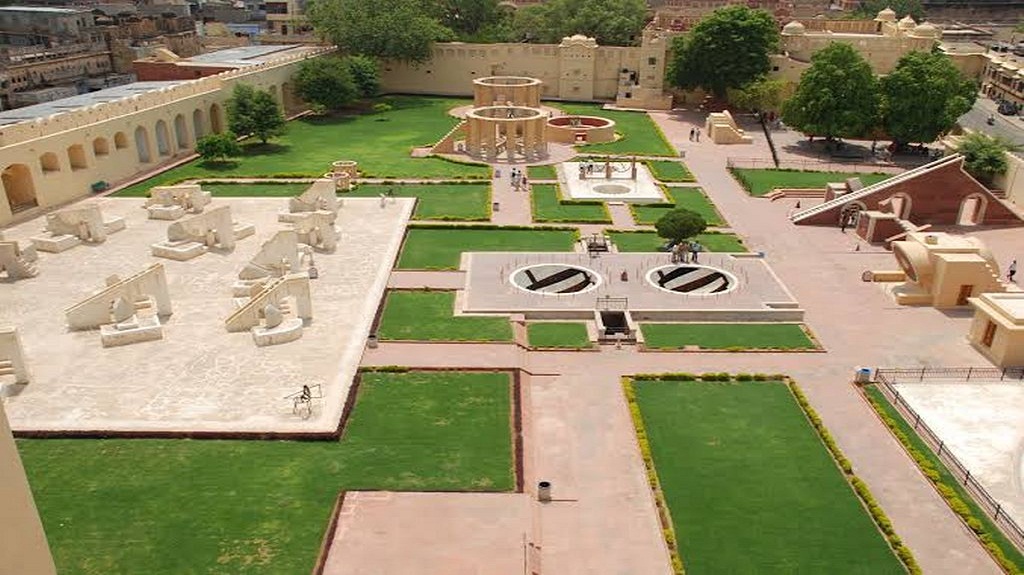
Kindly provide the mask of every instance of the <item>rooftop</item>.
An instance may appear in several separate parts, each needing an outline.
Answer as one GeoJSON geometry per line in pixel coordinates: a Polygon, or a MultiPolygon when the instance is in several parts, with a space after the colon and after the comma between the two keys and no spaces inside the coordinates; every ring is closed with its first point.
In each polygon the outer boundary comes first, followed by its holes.
{"type": "Polygon", "coordinates": [[[306,46],[296,45],[263,45],[261,46],[245,46],[226,49],[182,59],[179,63],[187,63],[207,65],[228,65],[238,67],[253,65],[274,59],[283,52],[304,48],[306,46]]]}
{"type": "Polygon", "coordinates": [[[0,8],[0,12],[29,12],[42,13],[65,14],[76,14],[90,12],[84,9],[41,6],[5,6],[0,8]]]}
{"type": "Polygon", "coordinates": [[[0,111],[0,127],[31,121],[40,118],[84,108],[97,104],[114,101],[180,84],[185,81],[150,81],[139,82],[107,88],[102,90],[15,109],[0,111]]]}

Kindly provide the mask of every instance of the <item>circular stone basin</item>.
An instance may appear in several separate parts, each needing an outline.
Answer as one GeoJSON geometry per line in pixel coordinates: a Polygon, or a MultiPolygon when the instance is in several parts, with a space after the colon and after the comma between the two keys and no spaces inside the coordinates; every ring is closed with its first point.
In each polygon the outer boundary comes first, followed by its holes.
{"type": "Polygon", "coordinates": [[[511,273],[510,278],[511,283],[520,289],[533,293],[548,295],[573,295],[588,292],[596,288],[601,282],[600,276],[594,271],[578,266],[566,264],[534,264],[517,269],[511,273]]]}
{"type": "Polygon", "coordinates": [[[467,118],[474,118],[497,121],[533,120],[547,117],[547,112],[537,108],[507,105],[508,106],[487,106],[474,108],[465,114],[467,118]]]}
{"type": "Polygon", "coordinates": [[[733,290],[737,285],[737,280],[732,274],[716,268],[694,264],[673,264],[652,269],[647,275],[647,281],[656,288],[673,293],[689,295],[720,295],[733,290]]]}
{"type": "Polygon", "coordinates": [[[593,186],[592,191],[597,194],[606,195],[622,195],[627,194],[633,191],[631,187],[621,184],[600,184],[593,186]]]}
{"type": "Polygon", "coordinates": [[[556,127],[570,127],[574,129],[585,130],[614,126],[614,122],[606,118],[590,116],[557,116],[548,120],[548,125],[556,127]]]}

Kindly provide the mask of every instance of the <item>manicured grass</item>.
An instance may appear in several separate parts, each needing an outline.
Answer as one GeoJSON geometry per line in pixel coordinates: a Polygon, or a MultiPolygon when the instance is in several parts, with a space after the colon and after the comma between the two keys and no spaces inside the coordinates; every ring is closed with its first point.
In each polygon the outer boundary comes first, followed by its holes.
{"type": "Polygon", "coordinates": [[[842,182],[851,177],[859,177],[865,186],[873,184],[893,176],[893,174],[826,172],[803,171],[772,169],[756,169],[734,168],[730,171],[751,196],[761,196],[777,188],[823,188],[827,183],[836,182],[842,182]]]}
{"type": "Polygon", "coordinates": [[[378,332],[380,339],[385,340],[456,341],[512,341],[512,330],[506,317],[454,317],[455,291],[388,291],[378,332]]]}
{"type": "Polygon", "coordinates": [[[487,221],[490,217],[490,184],[475,184],[384,185],[372,184],[361,184],[352,191],[340,194],[341,197],[377,197],[390,190],[398,197],[418,197],[418,201],[413,218],[419,220],[442,220],[487,221]]]}
{"type": "Polygon", "coordinates": [[[676,161],[648,161],[647,163],[656,179],[662,182],[693,182],[697,180],[687,168],[684,163],[676,161]]]}
{"type": "MultiPolygon", "coordinates": [[[[621,252],[656,252],[667,241],[657,236],[656,232],[625,232],[612,230],[608,233],[612,240],[621,252]]],[[[706,252],[743,252],[747,251],[739,237],[734,234],[708,232],[695,237],[703,246],[706,252]]]]}
{"type": "Polygon", "coordinates": [[[557,180],[557,171],[554,165],[542,165],[540,166],[529,166],[527,169],[527,175],[530,180],[557,180]]]}
{"type": "Polygon", "coordinates": [[[676,207],[688,209],[702,215],[709,226],[721,227],[725,225],[725,221],[711,201],[700,188],[681,187],[663,188],[670,202],[657,204],[629,204],[635,223],[643,225],[652,225],[669,210],[676,207]]]}
{"type": "Polygon", "coordinates": [[[993,523],[967,490],[963,487],[958,478],[954,477],[942,461],[920,437],[881,391],[874,385],[864,387],[864,391],[869,397],[874,408],[880,411],[891,419],[908,440],[912,447],[925,456],[939,475],[939,481],[953,490],[957,496],[966,504],[974,518],[978,519],[990,535],[992,541],[1010,561],[1016,564],[1018,569],[1024,566],[1024,554],[1013,545],[993,523]]]}
{"type": "Polygon", "coordinates": [[[581,323],[563,322],[540,322],[527,324],[529,345],[533,347],[550,348],[583,349],[592,347],[585,325],[581,323]]]}
{"type": "Polygon", "coordinates": [[[615,131],[623,137],[615,142],[584,145],[578,148],[587,153],[635,155],[675,156],[676,152],[663,136],[657,126],[646,113],[605,110],[598,104],[567,103],[557,103],[556,107],[563,109],[566,113],[602,117],[616,122],[615,131]]]}
{"type": "Polygon", "coordinates": [[[107,575],[115,573],[253,575],[310,572],[335,499],[340,490],[369,489],[422,491],[445,490],[511,491],[514,487],[510,417],[510,382],[507,373],[410,372],[364,374],[357,402],[342,441],[307,442],[208,440],[18,440],[18,445],[60,574],[107,575]]]}
{"type": "Polygon", "coordinates": [[[706,349],[727,349],[732,348],[755,349],[813,349],[816,347],[799,324],[760,324],[738,323],[708,324],[680,323],[645,323],[640,325],[647,347],[661,349],[680,349],[688,345],[696,345],[706,349]]]}
{"type": "Polygon", "coordinates": [[[486,252],[490,251],[531,252],[571,252],[578,233],[574,230],[556,229],[509,229],[478,227],[412,228],[408,230],[403,249],[398,262],[398,269],[457,269],[462,251],[486,252]]]}
{"type": "Polygon", "coordinates": [[[533,184],[531,188],[531,204],[533,221],[553,223],[565,222],[580,223],[611,223],[611,217],[603,202],[595,201],[567,201],[561,199],[558,184],[533,184]]]}
{"type": "Polygon", "coordinates": [[[267,176],[277,174],[318,177],[330,170],[331,163],[338,160],[356,160],[363,175],[369,177],[444,178],[489,178],[490,172],[486,166],[461,164],[437,158],[411,158],[410,153],[414,147],[431,145],[445,135],[458,121],[446,113],[450,108],[463,104],[465,100],[425,97],[397,96],[379,99],[394,106],[389,112],[333,117],[305,117],[289,123],[287,132],[264,147],[256,142],[243,144],[244,154],[233,162],[215,163],[195,161],[173,169],[128,188],[123,195],[140,195],[134,188],[139,187],[146,191],[152,186],[189,178],[217,176],[222,177],[267,176]]]}
{"type": "Polygon", "coordinates": [[[636,396],[662,489],[669,507],[683,562],[688,575],[749,573],[758,575],[808,573],[882,575],[906,573],[798,406],[786,384],[778,382],[720,383],[684,381],[635,381],[636,396]]]}

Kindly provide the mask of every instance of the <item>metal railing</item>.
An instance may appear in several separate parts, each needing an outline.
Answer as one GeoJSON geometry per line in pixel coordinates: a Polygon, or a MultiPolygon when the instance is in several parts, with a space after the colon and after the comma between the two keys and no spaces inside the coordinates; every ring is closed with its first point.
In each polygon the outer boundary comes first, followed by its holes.
{"type": "Polygon", "coordinates": [[[843,161],[838,159],[828,160],[800,160],[784,158],[780,158],[777,165],[772,158],[727,157],[727,167],[731,168],[752,169],[782,169],[808,171],[841,172],[851,172],[870,173],[874,172],[889,173],[898,173],[906,170],[906,166],[890,164],[869,163],[853,161],[843,161]]]}
{"type": "Polygon", "coordinates": [[[895,387],[894,383],[914,383],[932,380],[951,381],[967,381],[966,377],[973,377],[975,381],[998,382],[1020,381],[1024,375],[1024,368],[923,368],[919,369],[878,369],[875,376],[878,387],[904,419],[945,465],[951,476],[965,489],[1012,544],[1024,552],[1024,530],[987,491],[984,486],[975,479],[970,470],[953,455],[942,439],[928,426],[895,387]]]}

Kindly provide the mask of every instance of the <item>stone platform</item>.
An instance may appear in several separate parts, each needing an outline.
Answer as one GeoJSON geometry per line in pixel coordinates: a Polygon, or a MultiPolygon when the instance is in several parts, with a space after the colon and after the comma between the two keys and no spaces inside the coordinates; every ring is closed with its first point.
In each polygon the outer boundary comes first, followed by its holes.
{"type": "MultiPolygon", "coordinates": [[[[195,260],[179,262],[151,257],[148,245],[165,239],[168,222],[148,220],[143,199],[115,198],[101,200],[103,213],[127,218],[127,229],[98,245],[88,245],[62,254],[44,254],[38,262],[38,277],[0,285],[0,325],[15,325],[20,332],[32,381],[25,387],[8,386],[7,412],[14,430],[150,432],[327,432],[337,428],[349,386],[360,360],[372,320],[415,201],[399,197],[382,209],[377,199],[347,199],[336,220],[342,234],[335,254],[315,254],[319,277],[311,282],[313,317],[300,340],[270,347],[256,347],[249,332],[228,333],[223,322],[234,309],[231,288],[240,269],[282,225],[276,221],[278,211],[287,207],[287,198],[216,198],[213,205],[230,204],[235,219],[255,224],[257,235],[240,241],[232,252],[215,251],[195,260]],[[165,266],[173,313],[164,323],[164,339],[103,349],[98,330],[69,332],[63,310],[93,293],[113,274],[126,277],[159,260],[165,266]],[[323,395],[308,420],[294,414],[286,396],[298,392],[303,384],[321,386],[323,395]]],[[[4,231],[10,239],[25,239],[38,232],[44,220],[37,218],[4,231]]]]}

